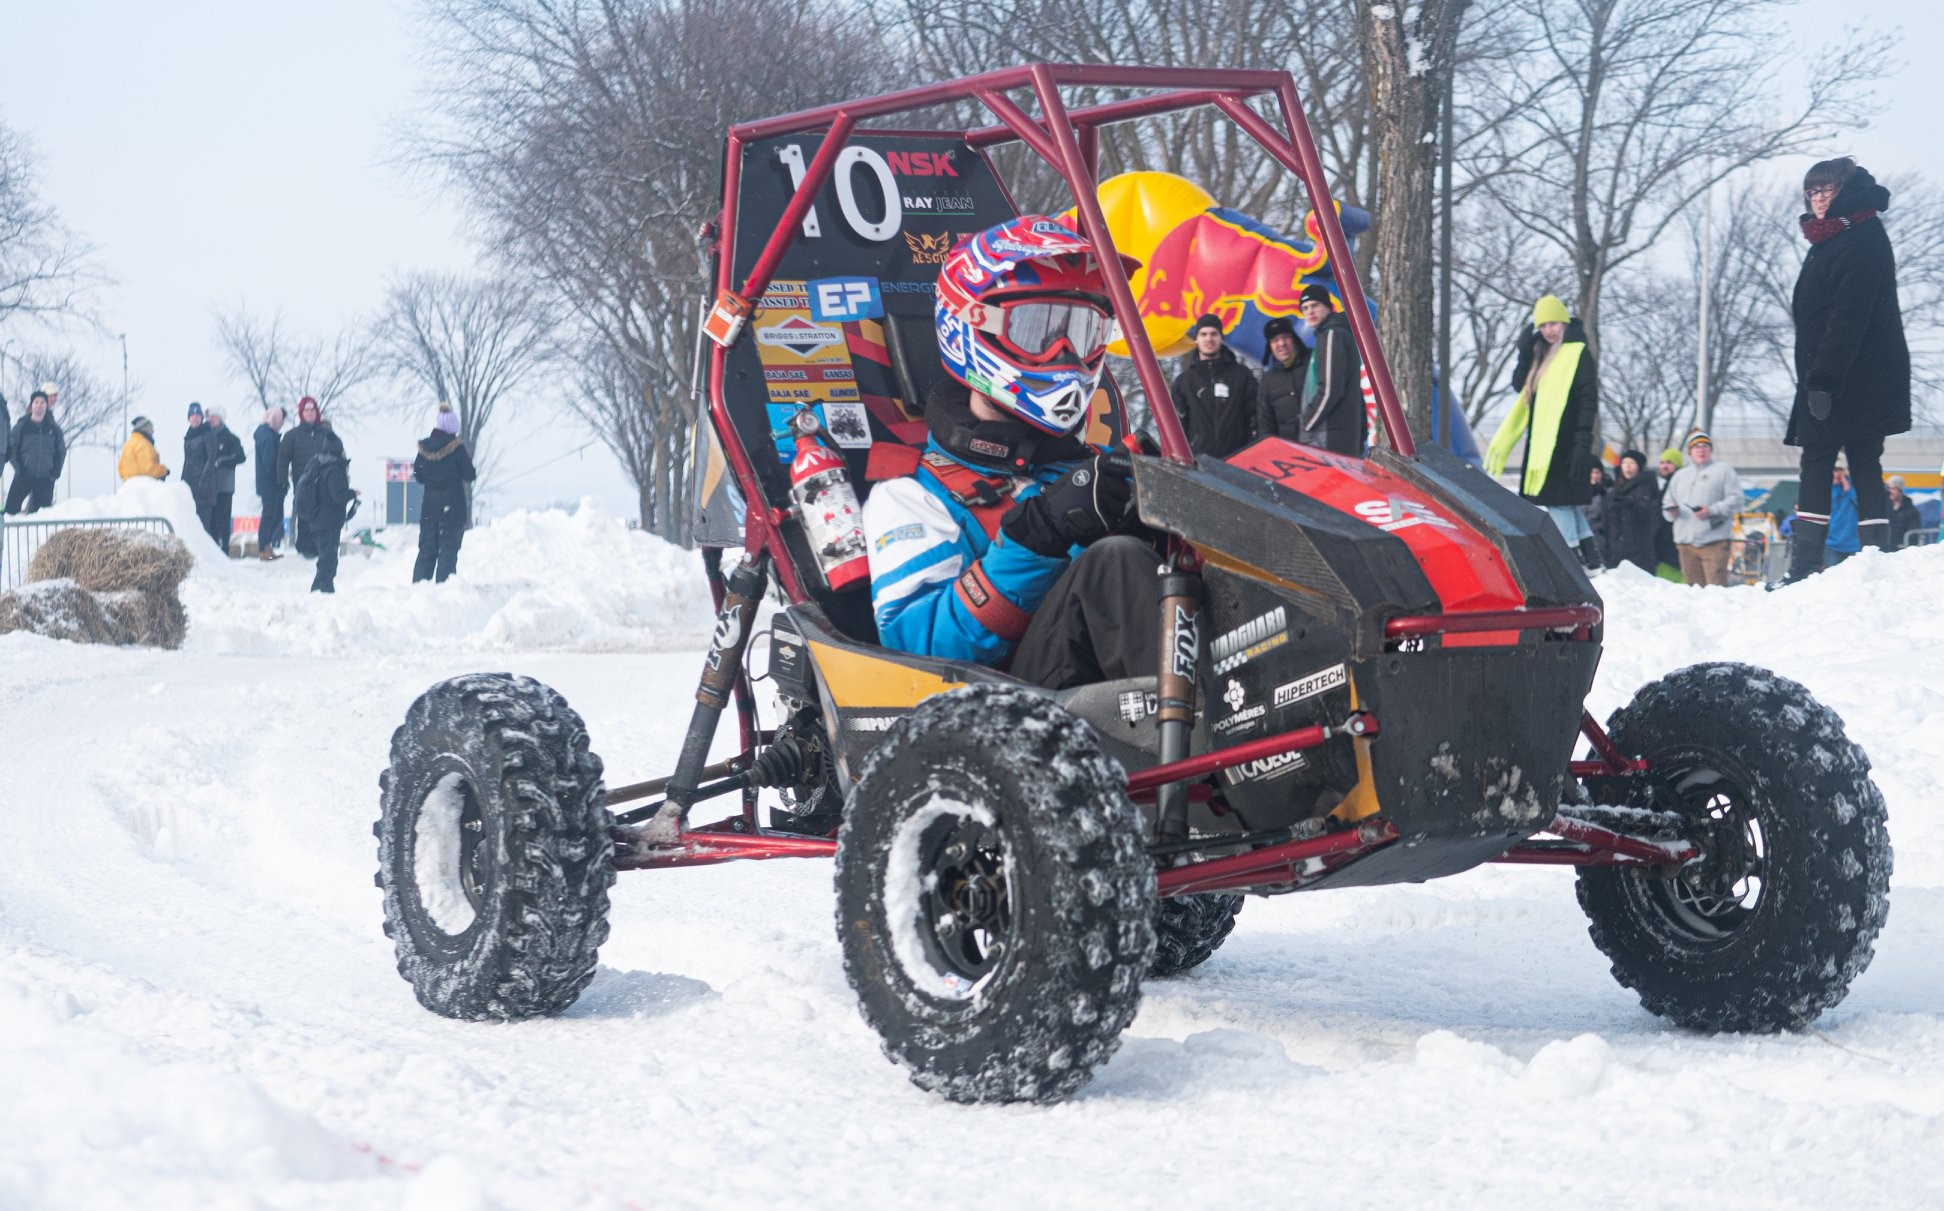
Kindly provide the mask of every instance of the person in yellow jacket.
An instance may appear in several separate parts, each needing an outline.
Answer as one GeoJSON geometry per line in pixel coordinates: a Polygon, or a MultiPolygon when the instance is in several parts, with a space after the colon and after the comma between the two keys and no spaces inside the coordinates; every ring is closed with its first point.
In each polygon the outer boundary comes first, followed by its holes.
{"type": "Polygon", "coordinates": [[[144,476],[160,480],[168,478],[169,470],[160,460],[153,441],[153,425],[149,418],[138,416],[131,423],[132,432],[121,451],[118,463],[118,474],[122,481],[144,476]]]}
{"type": "Polygon", "coordinates": [[[1591,471],[1597,465],[1598,389],[1596,361],[1586,346],[1583,328],[1557,296],[1546,295],[1535,303],[1532,320],[1522,337],[1512,384],[1519,396],[1487,448],[1486,472],[1499,477],[1515,451],[1522,449],[1519,494],[1545,508],[1567,542],[1591,568],[1601,566],[1593,534],[1580,509],[1591,500],[1591,471]]]}

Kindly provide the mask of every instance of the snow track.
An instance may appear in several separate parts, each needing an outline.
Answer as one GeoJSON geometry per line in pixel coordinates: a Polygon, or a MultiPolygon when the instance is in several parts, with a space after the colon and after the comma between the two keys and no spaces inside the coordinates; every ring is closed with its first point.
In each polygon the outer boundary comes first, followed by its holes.
{"type": "Polygon", "coordinates": [[[917,1091],[882,1057],[843,980],[827,863],[783,862],[621,876],[596,980],[564,1018],[506,1026],[450,1022],[418,1008],[381,933],[371,826],[389,734],[427,684],[462,671],[507,670],[549,682],[584,716],[613,782],[663,774],[679,741],[706,631],[698,571],[599,522],[530,514],[522,539],[497,525],[468,540],[462,583],[405,590],[403,552],[347,563],[336,602],[305,598],[300,560],[192,578],[190,644],[178,654],[105,650],[0,636],[0,1208],[472,1208],[899,1207],[938,1197],[1010,1206],[1916,1207],[1944,1204],[1944,657],[1944,550],[1864,558],[1786,593],[1678,590],[1626,572],[1600,578],[1609,608],[1608,650],[1593,706],[1602,717],[1650,678],[1701,658],[1760,662],[1809,686],[1872,757],[1898,853],[1890,916],[1872,967],[1813,1033],[1714,1039],[1667,1029],[1608,977],[1562,871],[1492,868],[1441,883],[1252,901],[1223,949],[1187,979],[1153,983],[1121,1050],[1074,1101],[1052,1108],[960,1108],[917,1091]],[[575,526],[622,590],[580,593],[521,562],[561,560],[575,526]],[[573,614],[593,618],[591,640],[574,644],[573,614]]]}

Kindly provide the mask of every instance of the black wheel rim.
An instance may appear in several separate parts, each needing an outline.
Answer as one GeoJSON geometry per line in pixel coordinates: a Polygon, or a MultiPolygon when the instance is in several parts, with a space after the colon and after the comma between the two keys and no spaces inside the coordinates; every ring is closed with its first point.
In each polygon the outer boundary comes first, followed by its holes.
{"type": "Polygon", "coordinates": [[[1748,781],[1716,762],[1696,757],[1680,762],[1656,763],[1663,776],[1661,805],[1676,809],[1686,822],[1682,835],[1702,850],[1701,858],[1686,865],[1669,878],[1646,875],[1633,883],[1637,895],[1662,923],[1670,939],[1696,950],[1729,945],[1759,915],[1769,890],[1768,857],[1770,839],[1760,807],[1748,791],[1748,781]]]}
{"type": "Polygon", "coordinates": [[[967,992],[991,976],[1011,953],[1014,940],[1014,887],[1008,842],[1001,830],[973,815],[946,815],[926,831],[920,845],[919,884],[919,933],[929,959],[948,984],[967,992]]]}

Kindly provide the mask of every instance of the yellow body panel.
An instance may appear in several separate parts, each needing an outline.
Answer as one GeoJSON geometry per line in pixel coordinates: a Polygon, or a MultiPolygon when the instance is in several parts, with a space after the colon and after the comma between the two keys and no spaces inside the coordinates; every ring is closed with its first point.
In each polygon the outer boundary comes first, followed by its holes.
{"type": "Polygon", "coordinates": [[[808,641],[816,667],[835,705],[844,710],[863,708],[912,708],[929,697],[964,684],[888,660],[875,658],[814,641],[808,641]]]}

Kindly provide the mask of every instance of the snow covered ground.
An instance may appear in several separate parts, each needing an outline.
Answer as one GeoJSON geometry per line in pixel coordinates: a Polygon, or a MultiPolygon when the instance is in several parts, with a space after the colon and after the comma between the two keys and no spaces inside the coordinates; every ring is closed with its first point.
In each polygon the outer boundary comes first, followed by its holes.
{"type": "Polygon", "coordinates": [[[622,876],[600,975],[568,1016],[514,1026],[456,1024],[418,1008],[380,932],[371,826],[388,735],[426,684],[464,670],[509,669],[551,682],[585,715],[613,782],[662,774],[672,762],[709,623],[697,562],[589,510],[514,515],[468,537],[458,581],[410,588],[408,550],[347,558],[334,600],[307,595],[308,565],[202,562],[184,590],[192,631],[182,652],[117,651],[0,636],[0,1208],[358,1208],[903,1207],[938,1199],[1000,1207],[1923,1207],[1944,1204],[1944,664],[1944,549],[1859,559],[1789,593],[1681,589],[1627,571],[1603,576],[1610,640],[1592,707],[1602,716],[1663,671],[1701,659],[1748,659],[1800,680],[1839,712],[1874,761],[1897,849],[1892,911],[1873,966],[1813,1033],[1773,1038],[1704,1038],[1664,1028],[1608,977],[1561,871],[1498,867],[1431,884],[1250,901],[1231,942],[1189,979],[1153,984],[1121,1051],[1079,1098],[1056,1108],[958,1108],[920,1093],[881,1057],[840,975],[827,864],[783,862],[622,876]]]}

